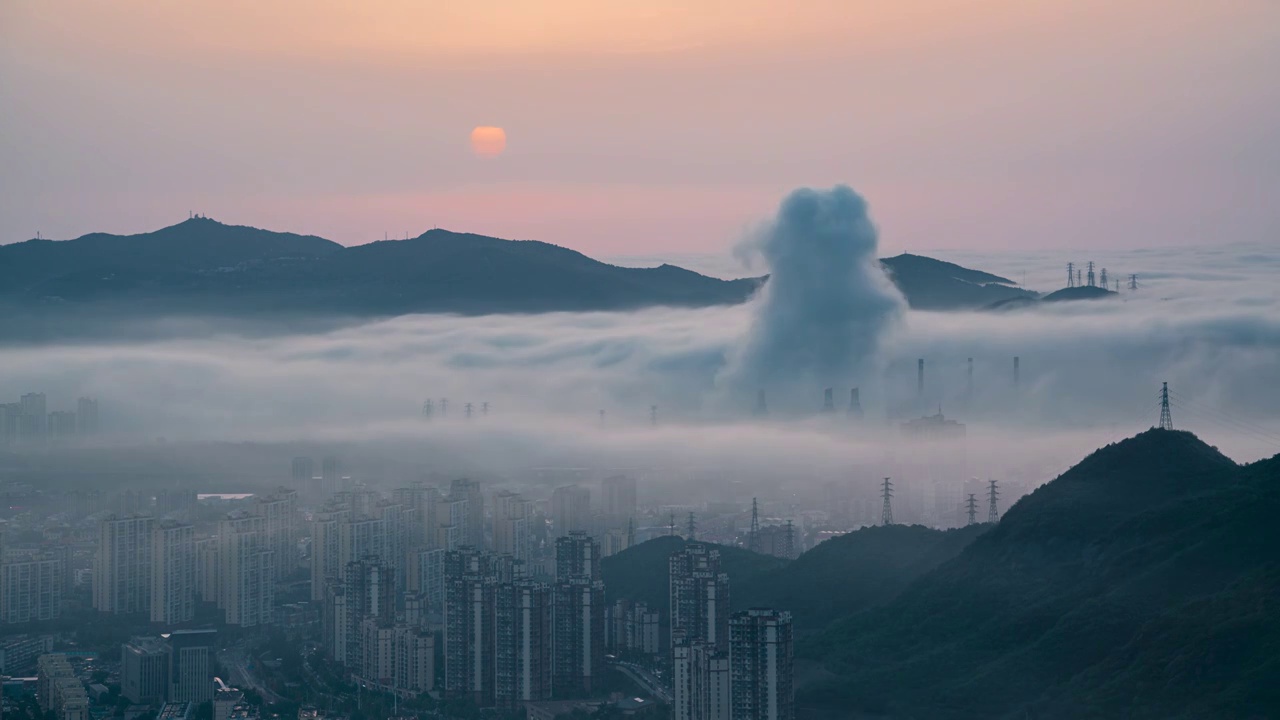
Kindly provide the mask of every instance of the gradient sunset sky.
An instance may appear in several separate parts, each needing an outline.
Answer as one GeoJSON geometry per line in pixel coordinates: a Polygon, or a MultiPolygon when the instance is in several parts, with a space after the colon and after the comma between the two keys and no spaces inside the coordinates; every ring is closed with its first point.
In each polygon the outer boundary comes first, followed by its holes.
{"type": "Polygon", "coordinates": [[[887,250],[1148,247],[1236,242],[1280,242],[1280,3],[1270,0],[873,1],[869,0],[548,0],[432,1],[230,0],[2,0],[0,4],[0,241],[144,231],[181,221],[191,209],[224,222],[311,233],[350,245],[437,227],[558,243],[597,255],[715,252],[729,247],[795,186],[848,183],[868,198],[887,250]],[[504,127],[508,144],[496,159],[475,156],[468,135],[479,124],[504,127]]]}

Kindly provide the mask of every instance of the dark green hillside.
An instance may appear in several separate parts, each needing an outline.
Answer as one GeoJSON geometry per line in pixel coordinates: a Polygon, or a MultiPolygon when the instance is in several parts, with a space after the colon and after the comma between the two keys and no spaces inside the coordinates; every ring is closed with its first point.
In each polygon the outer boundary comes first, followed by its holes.
{"type": "Polygon", "coordinates": [[[802,698],[811,713],[841,718],[854,711],[883,713],[892,717],[979,718],[1004,717],[1264,717],[1278,686],[1280,543],[1280,461],[1241,468],[1188,433],[1154,430],[1100,450],[1015,505],[996,527],[973,541],[963,552],[917,580],[891,604],[842,620],[800,650],[840,677],[803,690],[802,698]]]}
{"type": "Polygon", "coordinates": [[[782,608],[791,611],[798,630],[802,632],[820,630],[834,620],[888,602],[919,576],[958,554],[974,539],[992,526],[978,525],[947,531],[936,530],[920,526],[893,525],[868,527],[827,541],[806,552],[794,561],[773,571],[752,576],[733,586],[731,596],[738,607],[760,606],[782,608]]]}
{"type": "MultiPolygon", "coordinates": [[[[684,547],[687,541],[678,536],[661,536],[635,546],[602,560],[602,573],[606,586],[607,600],[611,603],[621,598],[644,602],[650,606],[663,610],[664,616],[669,603],[668,560],[671,554],[684,547]]],[[[720,552],[722,569],[730,578],[730,597],[733,601],[736,586],[756,576],[784,566],[786,560],[730,546],[716,546],[720,552]]]]}

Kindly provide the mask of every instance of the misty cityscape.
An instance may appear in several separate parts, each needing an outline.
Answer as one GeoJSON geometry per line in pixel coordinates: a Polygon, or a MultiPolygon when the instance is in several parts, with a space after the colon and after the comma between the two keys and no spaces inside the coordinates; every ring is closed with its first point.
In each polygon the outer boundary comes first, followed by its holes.
{"type": "Polygon", "coordinates": [[[0,181],[0,715],[17,720],[824,720],[1280,717],[1280,220],[1279,97],[1261,68],[1280,60],[1280,10],[1259,5],[946,2],[575,3],[570,0],[457,7],[435,2],[106,4],[54,0],[0,6],[0,181]]]}

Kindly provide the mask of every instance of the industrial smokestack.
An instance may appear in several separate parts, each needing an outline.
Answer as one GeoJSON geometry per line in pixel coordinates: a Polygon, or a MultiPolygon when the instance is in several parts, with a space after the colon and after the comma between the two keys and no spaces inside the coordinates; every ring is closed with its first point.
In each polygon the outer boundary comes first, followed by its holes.
{"type": "Polygon", "coordinates": [[[754,414],[758,416],[763,416],[768,414],[765,391],[764,389],[758,389],[757,400],[754,414]]]}
{"type": "Polygon", "coordinates": [[[833,392],[833,388],[826,388],[824,392],[824,398],[823,413],[830,413],[834,411],[833,392]]]}
{"type": "Polygon", "coordinates": [[[917,388],[918,396],[922,398],[924,394],[924,386],[925,360],[921,357],[918,361],[917,388]]]}
{"type": "Polygon", "coordinates": [[[856,417],[862,417],[863,411],[860,404],[859,389],[855,387],[850,390],[850,398],[848,410],[848,415],[856,417]]]}
{"type": "Polygon", "coordinates": [[[1014,389],[1017,390],[1019,385],[1020,375],[1020,358],[1016,355],[1013,359],[1013,379],[1014,389]]]}

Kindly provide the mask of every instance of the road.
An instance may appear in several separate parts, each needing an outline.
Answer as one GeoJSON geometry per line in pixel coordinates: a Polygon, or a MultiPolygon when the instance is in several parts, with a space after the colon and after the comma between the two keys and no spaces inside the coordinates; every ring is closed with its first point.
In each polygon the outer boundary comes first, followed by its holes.
{"type": "Polygon", "coordinates": [[[233,686],[243,690],[248,689],[258,693],[267,704],[274,704],[285,700],[256,679],[248,667],[250,661],[239,650],[228,649],[219,653],[218,658],[221,665],[228,676],[227,680],[233,686]]]}
{"type": "Polygon", "coordinates": [[[661,703],[670,704],[672,700],[671,694],[661,682],[660,680],[647,670],[636,664],[626,662],[616,661],[610,664],[629,677],[661,703]]]}

